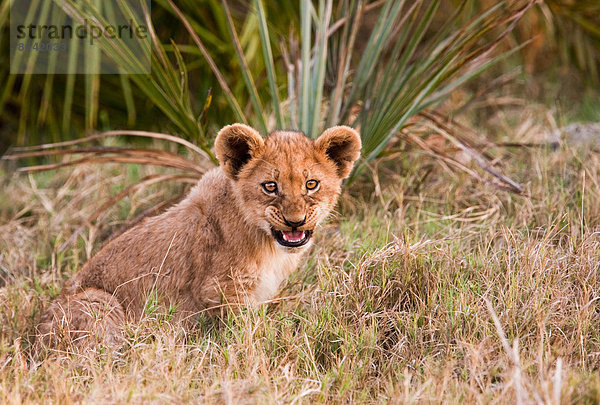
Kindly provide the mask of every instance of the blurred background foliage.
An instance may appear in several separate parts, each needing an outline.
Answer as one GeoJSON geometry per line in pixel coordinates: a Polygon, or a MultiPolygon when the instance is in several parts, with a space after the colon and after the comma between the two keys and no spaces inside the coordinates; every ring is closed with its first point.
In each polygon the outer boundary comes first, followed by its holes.
{"type": "MultiPolygon", "coordinates": [[[[529,75],[562,69],[594,85],[599,83],[600,43],[600,5],[596,0],[494,1],[419,0],[413,1],[322,0],[313,2],[186,0],[153,0],[150,18],[157,36],[152,46],[152,75],[9,75],[9,0],[0,0],[0,122],[0,154],[12,145],[17,147],[82,138],[96,132],[115,130],[144,130],[177,135],[199,146],[210,159],[213,138],[220,126],[243,120],[264,133],[279,128],[297,128],[314,137],[326,126],[342,123],[360,127],[363,138],[365,163],[379,157],[405,130],[424,120],[456,147],[467,151],[485,171],[490,172],[486,157],[472,148],[476,141],[452,132],[451,118],[464,109],[464,104],[445,108],[441,117],[437,107],[456,89],[467,84],[473,88],[483,88],[508,66],[522,65],[529,75]]],[[[513,187],[496,173],[492,174],[507,186],[513,187]]],[[[79,4],[74,0],[61,0],[69,4],[79,4]]],[[[414,138],[413,144],[427,149],[414,138]]]]}

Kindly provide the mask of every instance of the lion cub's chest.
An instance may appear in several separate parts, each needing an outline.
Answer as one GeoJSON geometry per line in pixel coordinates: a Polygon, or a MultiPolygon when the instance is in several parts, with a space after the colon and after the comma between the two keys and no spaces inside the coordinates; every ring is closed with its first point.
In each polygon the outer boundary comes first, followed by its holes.
{"type": "Polygon", "coordinates": [[[254,297],[256,302],[260,303],[270,299],[277,294],[281,285],[297,267],[301,254],[291,254],[277,250],[264,258],[259,265],[258,272],[258,279],[254,293],[254,297]]]}

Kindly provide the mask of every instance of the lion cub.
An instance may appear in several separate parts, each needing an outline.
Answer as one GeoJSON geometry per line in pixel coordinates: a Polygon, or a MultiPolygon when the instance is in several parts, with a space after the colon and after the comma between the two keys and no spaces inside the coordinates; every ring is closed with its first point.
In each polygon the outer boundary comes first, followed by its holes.
{"type": "Polygon", "coordinates": [[[344,126],[329,128],[315,142],[298,131],[277,131],[263,139],[257,131],[245,125],[235,124],[224,127],[216,137],[215,148],[221,166],[206,173],[185,199],[162,214],[145,220],[108,243],[67,282],[62,292],[40,318],[36,348],[57,348],[66,344],[79,348],[102,344],[108,346],[119,345],[124,320],[135,320],[141,318],[150,293],[175,310],[176,320],[185,321],[203,311],[213,311],[232,306],[257,304],[267,300],[276,294],[280,285],[296,268],[302,255],[310,244],[315,227],[333,210],[343,181],[349,174],[360,153],[361,143],[360,136],[354,129],[344,126]]]}

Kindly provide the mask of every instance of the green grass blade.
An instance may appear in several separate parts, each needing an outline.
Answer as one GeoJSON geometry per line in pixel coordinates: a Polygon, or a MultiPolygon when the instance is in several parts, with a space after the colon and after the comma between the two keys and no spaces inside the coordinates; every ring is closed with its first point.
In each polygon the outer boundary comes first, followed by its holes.
{"type": "MultiPolygon", "coordinates": [[[[53,52],[49,54],[48,66],[39,111],[37,119],[37,126],[38,128],[45,123],[48,117],[48,112],[51,107],[54,93],[53,92],[54,87],[56,66],[59,52],[53,52]]],[[[64,13],[60,12],[59,7],[52,7],[52,17],[51,21],[55,22],[59,27],[64,23],[65,17],[64,13]]]]}
{"type": "Polygon", "coordinates": [[[298,129],[300,126],[298,121],[300,116],[299,109],[299,103],[300,105],[296,84],[296,65],[290,60],[290,56],[283,42],[281,46],[282,50],[282,54],[286,68],[287,84],[287,100],[289,112],[290,124],[292,128],[298,129]]]}
{"type": "MultiPolygon", "coordinates": [[[[127,126],[133,126],[135,122],[136,118],[136,111],[134,99],[131,84],[126,73],[123,69],[119,67],[119,79],[122,91],[123,99],[124,100],[127,112],[127,126]]],[[[113,8],[112,3],[109,1],[105,3],[106,12],[109,20],[116,20],[115,15],[115,11],[113,8]]]]}
{"type": "MultiPolygon", "coordinates": [[[[100,77],[98,73],[100,68],[101,58],[100,49],[96,46],[90,46],[86,40],[84,47],[85,58],[84,63],[86,72],[85,77],[85,129],[90,130],[96,128],[98,115],[99,103],[98,98],[100,83],[100,77]]],[[[93,0],[93,5],[98,11],[100,14],[102,5],[101,0],[93,0]]]]}
{"type": "Polygon", "coordinates": [[[263,5],[261,0],[254,0],[259,23],[259,31],[264,61],[266,69],[270,92],[276,120],[277,128],[279,129],[283,129],[284,125],[280,109],[280,104],[281,102],[277,85],[273,55],[271,47],[267,21],[263,5]]]}
{"type": "Polygon", "coordinates": [[[347,23],[343,26],[342,41],[339,48],[339,58],[340,62],[338,67],[336,85],[330,99],[330,107],[328,112],[327,127],[335,125],[339,123],[342,106],[343,97],[345,92],[350,70],[350,66],[352,59],[354,46],[360,27],[360,23],[362,16],[365,1],[361,0],[352,4],[348,9],[354,12],[348,14],[348,19],[352,13],[354,16],[351,24],[347,23]]]}
{"type": "Polygon", "coordinates": [[[77,67],[77,57],[79,50],[79,41],[74,41],[69,48],[69,51],[67,65],[67,71],[68,73],[66,78],[65,93],[63,105],[62,128],[63,133],[67,134],[71,125],[72,108],[74,95],[76,76],[75,72],[77,67]]]}
{"type": "Polygon", "coordinates": [[[184,61],[182,55],[175,42],[172,39],[171,41],[173,52],[176,58],[179,71],[179,83],[177,87],[178,94],[174,95],[178,98],[180,104],[184,106],[186,110],[191,110],[189,95],[188,84],[188,72],[184,61]]]}
{"type": "MultiPolygon", "coordinates": [[[[17,143],[21,145],[25,143],[27,124],[27,120],[32,119],[29,115],[31,104],[28,99],[31,96],[30,89],[33,77],[30,73],[34,71],[34,67],[36,63],[39,53],[34,51],[29,53],[25,70],[28,74],[24,74],[19,94],[19,98],[21,102],[21,107],[18,130],[17,143]]],[[[52,2],[42,2],[41,9],[36,21],[39,23],[47,23],[52,2]]]]}
{"type": "Polygon", "coordinates": [[[268,133],[264,111],[259,97],[258,92],[249,68],[233,22],[229,7],[226,0],[222,0],[222,4],[227,18],[227,25],[230,36],[234,44],[237,58],[241,68],[242,75],[248,91],[250,95],[250,99],[257,117],[260,128],[264,134],[268,133]]]}
{"type": "Polygon", "coordinates": [[[309,8],[312,7],[312,3],[308,0],[300,0],[301,20],[301,61],[302,65],[301,68],[300,91],[299,116],[298,122],[301,130],[306,134],[309,134],[309,105],[310,83],[310,77],[311,31],[312,27],[311,22],[311,17],[309,8]]]}
{"type": "MultiPolygon", "coordinates": [[[[9,0],[3,0],[0,4],[0,26],[2,26],[3,27],[7,25],[7,22],[9,18],[9,13],[11,1],[9,0]]],[[[2,38],[1,35],[3,34],[0,34],[0,38],[2,38]]]]}
{"type": "Polygon", "coordinates": [[[134,125],[136,121],[136,109],[131,84],[128,76],[124,74],[120,74],[119,77],[121,85],[123,96],[125,103],[127,111],[127,123],[130,127],[134,125]]]}
{"type": "Polygon", "coordinates": [[[325,74],[325,67],[327,60],[327,33],[332,12],[332,0],[326,0],[326,3],[322,0],[320,2],[320,18],[316,38],[318,42],[314,65],[316,69],[313,79],[312,87],[313,89],[313,96],[310,100],[314,100],[311,110],[312,114],[312,121],[311,130],[308,135],[315,138],[319,135],[318,128],[321,121],[321,112],[322,96],[325,74]]]}

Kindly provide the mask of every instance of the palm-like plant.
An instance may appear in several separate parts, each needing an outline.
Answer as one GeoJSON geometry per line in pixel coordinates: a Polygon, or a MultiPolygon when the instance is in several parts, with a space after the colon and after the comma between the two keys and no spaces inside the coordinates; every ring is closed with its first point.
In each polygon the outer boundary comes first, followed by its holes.
{"type": "MultiPolygon", "coordinates": [[[[494,170],[487,157],[476,150],[473,139],[452,130],[452,124],[433,112],[438,104],[454,90],[517,49],[499,55],[493,54],[497,45],[532,4],[533,0],[500,3],[468,19],[466,24],[457,27],[456,21],[464,21],[464,7],[460,7],[438,27],[431,26],[437,15],[440,0],[392,1],[338,0],[299,1],[299,10],[269,18],[269,12],[262,0],[253,0],[250,7],[241,11],[243,26],[240,36],[235,12],[227,1],[209,2],[219,17],[219,24],[226,29],[230,46],[225,49],[237,63],[227,71],[215,61],[205,30],[187,2],[177,5],[171,0],[162,0],[157,3],[180,23],[191,42],[171,38],[168,46],[162,43],[160,30],[153,27],[148,9],[141,18],[150,29],[152,73],[120,79],[129,115],[134,107],[133,94],[141,92],[180,133],[181,138],[150,132],[114,131],[74,141],[17,149],[7,159],[53,155],[78,154],[84,157],[72,162],[22,168],[21,170],[43,170],[69,164],[112,161],[160,165],[185,171],[182,182],[200,176],[214,160],[210,147],[212,140],[207,128],[223,125],[210,110],[211,96],[199,104],[197,95],[189,90],[201,80],[188,66],[198,66],[199,58],[208,66],[215,78],[232,117],[255,126],[265,132],[276,128],[295,127],[314,138],[325,126],[343,123],[359,127],[363,141],[363,160],[358,170],[381,155],[390,143],[418,121],[427,121],[430,129],[443,135],[454,145],[469,153],[473,160],[510,190],[520,192],[520,187],[494,170]],[[81,143],[124,134],[142,135],[178,143],[194,153],[191,158],[156,150],[119,147],[80,147],[81,143]],[[368,14],[379,13],[370,30],[362,24],[368,14]],[[292,26],[286,39],[276,42],[284,26],[292,26]],[[247,38],[259,38],[252,49],[247,38]],[[238,71],[242,80],[232,81],[238,71]]],[[[130,68],[142,62],[129,57],[125,44],[117,40],[103,37],[99,42],[121,69],[130,68]]],[[[102,21],[103,17],[97,9],[75,0],[55,0],[72,18],[102,21]]],[[[98,85],[94,78],[86,80],[86,95],[98,93],[98,85]]],[[[65,101],[73,98],[71,76],[67,76],[65,101]]],[[[86,104],[86,114],[97,111],[97,97],[86,104]]],[[[127,0],[116,0],[121,7],[127,7],[127,0]]]]}

